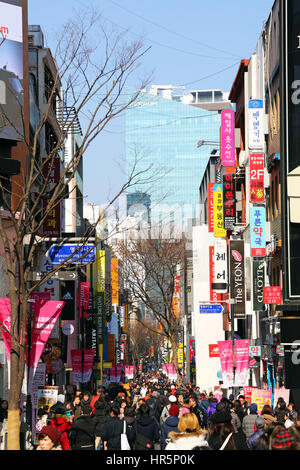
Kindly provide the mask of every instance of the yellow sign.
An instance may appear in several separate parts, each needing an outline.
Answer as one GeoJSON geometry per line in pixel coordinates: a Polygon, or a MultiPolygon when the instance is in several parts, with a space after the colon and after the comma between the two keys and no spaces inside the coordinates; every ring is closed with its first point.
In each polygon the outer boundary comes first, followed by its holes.
{"type": "Polygon", "coordinates": [[[223,227],[223,188],[222,184],[215,184],[213,188],[214,213],[214,236],[217,237],[225,237],[226,235],[226,231],[223,227]]]}
{"type": "Polygon", "coordinates": [[[112,298],[112,305],[119,305],[119,268],[118,264],[119,260],[115,258],[114,257],[111,261],[111,266],[112,270],[111,275],[112,298]]]}
{"type": "Polygon", "coordinates": [[[178,346],[178,364],[183,364],[183,343],[179,343],[178,346]]]}
{"type": "Polygon", "coordinates": [[[103,250],[98,250],[97,248],[96,255],[96,292],[105,292],[105,251],[103,250]]]}
{"type": "Polygon", "coordinates": [[[103,368],[106,369],[110,369],[112,366],[112,362],[103,362],[103,368]]]}

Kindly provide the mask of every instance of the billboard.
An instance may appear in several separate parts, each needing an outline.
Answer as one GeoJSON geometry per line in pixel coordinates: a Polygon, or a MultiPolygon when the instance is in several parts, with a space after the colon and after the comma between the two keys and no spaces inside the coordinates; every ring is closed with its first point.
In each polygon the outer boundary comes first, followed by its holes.
{"type": "Polygon", "coordinates": [[[300,4],[298,0],[280,0],[280,8],[281,12],[280,19],[281,22],[280,27],[281,34],[280,43],[280,54],[281,58],[280,63],[280,96],[281,100],[280,105],[281,117],[280,140],[281,144],[280,157],[282,223],[283,277],[283,300],[292,301],[300,301],[300,277],[298,274],[300,271],[300,224],[290,223],[289,202],[287,195],[287,175],[294,170],[300,165],[300,135],[299,131],[300,113],[300,46],[299,42],[300,26],[300,4]]]}
{"type": "Polygon", "coordinates": [[[24,106],[24,97],[23,80],[24,76],[23,69],[23,29],[22,6],[22,0],[0,1],[0,16],[1,20],[0,29],[0,43],[1,53],[0,76],[0,139],[6,139],[16,141],[24,141],[24,118],[23,114],[24,106]]]}

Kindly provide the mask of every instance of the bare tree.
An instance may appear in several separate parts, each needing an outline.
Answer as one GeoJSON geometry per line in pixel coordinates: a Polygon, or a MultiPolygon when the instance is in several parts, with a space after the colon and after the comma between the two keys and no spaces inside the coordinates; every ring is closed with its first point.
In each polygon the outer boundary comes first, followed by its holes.
{"type": "Polygon", "coordinates": [[[179,309],[174,308],[174,299],[176,299],[176,276],[184,274],[183,270],[185,255],[185,239],[165,238],[164,237],[154,238],[149,233],[148,236],[137,239],[120,242],[115,249],[123,262],[123,274],[129,289],[132,297],[143,304],[153,316],[161,327],[162,333],[170,342],[172,350],[172,358],[178,377],[178,382],[181,383],[181,376],[178,365],[178,349],[179,337],[182,326],[182,320],[179,309]]]}
{"type": "MultiPolygon", "coordinates": [[[[112,34],[104,28],[101,19],[96,11],[86,13],[81,10],[74,16],[75,20],[67,21],[57,41],[57,46],[50,69],[50,78],[47,83],[44,92],[46,103],[33,133],[24,132],[23,136],[27,154],[27,168],[22,168],[21,174],[12,186],[7,185],[4,177],[0,182],[0,194],[2,201],[2,208],[0,212],[0,235],[4,249],[9,283],[9,295],[11,307],[11,366],[8,421],[8,450],[19,450],[19,421],[20,398],[25,366],[25,356],[28,321],[28,305],[33,293],[63,267],[72,269],[72,256],[46,274],[38,281],[32,282],[30,275],[38,253],[45,251],[43,247],[46,239],[43,230],[43,225],[49,215],[64,199],[70,193],[69,184],[78,169],[84,155],[91,143],[95,141],[110,122],[139,98],[139,91],[125,99],[124,94],[126,84],[147,51],[141,41],[127,42],[125,33],[112,34]],[[71,159],[66,159],[66,139],[81,119],[86,123],[82,133],[81,142],[71,159]],[[40,152],[40,141],[43,137],[47,124],[51,120],[56,132],[49,140],[48,150],[43,156],[40,152]],[[57,162],[58,158],[62,164],[58,182],[51,185],[51,174],[57,162]],[[10,223],[12,235],[8,233],[6,220],[10,223]],[[15,200],[15,204],[11,206],[11,197],[15,200]]],[[[138,171],[135,165],[127,181],[108,205],[113,203],[129,187],[148,181],[147,171],[138,171]]],[[[78,244],[77,254],[88,242],[90,232],[85,232],[78,244]]],[[[136,86],[137,90],[144,89],[147,79],[136,86]]]]}

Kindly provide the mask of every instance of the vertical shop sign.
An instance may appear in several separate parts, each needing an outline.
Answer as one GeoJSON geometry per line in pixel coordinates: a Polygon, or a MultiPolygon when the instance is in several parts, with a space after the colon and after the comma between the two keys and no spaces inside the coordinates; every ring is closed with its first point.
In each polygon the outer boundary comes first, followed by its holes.
{"type": "Polygon", "coordinates": [[[265,310],[265,306],[263,296],[263,290],[265,282],[265,266],[263,260],[259,260],[253,259],[252,262],[252,306],[254,311],[261,311],[265,310]]]}
{"type": "Polygon", "coordinates": [[[261,206],[252,206],[250,209],[250,230],[251,252],[251,257],[264,257],[266,254],[266,249],[265,226],[265,208],[261,206]]]}
{"type": "Polygon", "coordinates": [[[223,110],[221,113],[221,145],[222,165],[225,167],[233,167],[235,164],[235,116],[233,110],[223,110]]]}
{"type": "Polygon", "coordinates": [[[214,193],[213,198],[214,196],[214,236],[217,237],[225,237],[226,235],[226,231],[223,226],[223,189],[222,184],[214,184],[213,191],[214,193]]]}
{"type": "Polygon", "coordinates": [[[249,149],[263,149],[264,145],[264,109],[263,100],[257,99],[250,99],[248,106],[249,111],[248,115],[249,121],[249,149]]]}
{"type": "Polygon", "coordinates": [[[226,239],[222,238],[216,238],[214,242],[214,280],[213,287],[219,292],[227,293],[227,243],[226,239]]]}
{"type": "Polygon", "coordinates": [[[244,255],[244,240],[230,240],[229,245],[230,287],[230,297],[236,301],[232,306],[232,310],[235,318],[245,318],[245,290],[244,255]]]}
{"type": "Polygon", "coordinates": [[[264,193],[264,154],[260,153],[254,154],[250,154],[250,202],[255,203],[264,203],[265,198],[264,193]]]}
{"type": "Polygon", "coordinates": [[[223,177],[223,203],[224,219],[223,217],[224,225],[224,230],[232,230],[235,224],[236,208],[236,202],[235,187],[234,174],[224,174],[223,177]]]}
{"type": "Polygon", "coordinates": [[[208,183],[208,231],[211,233],[215,232],[214,231],[214,184],[216,183],[208,183]]]}
{"type": "Polygon", "coordinates": [[[220,302],[221,300],[221,293],[220,293],[213,289],[213,287],[215,276],[215,272],[214,253],[214,246],[210,246],[209,249],[209,267],[210,273],[209,271],[210,279],[210,301],[213,302],[220,302]]]}

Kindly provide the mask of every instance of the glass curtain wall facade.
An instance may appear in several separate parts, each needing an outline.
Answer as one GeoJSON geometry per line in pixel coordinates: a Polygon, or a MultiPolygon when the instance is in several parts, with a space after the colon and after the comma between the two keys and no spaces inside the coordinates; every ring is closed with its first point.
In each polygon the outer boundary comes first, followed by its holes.
{"type": "Polygon", "coordinates": [[[132,190],[128,189],[127,194],[137,191],[148,194],[151,200],[151,224],[180,224],[186,226],[187,221],[192,218],[199,218],[199,187],[212,150],[220,148],[214,143],[209,145],[208,142],[219,142],[220,122],[220,113],[216,111],[209,111],[180,102],[179,98],[167,99],[143,91],[137,101],[126,110],[126,164],[127,178],[129,178],[133,168],[136,167],[134,172],[147,171],[139,177],[144,180],[132,190]],[[205,143],[201,148],[196,146],[200,139],[205,143]]]}

